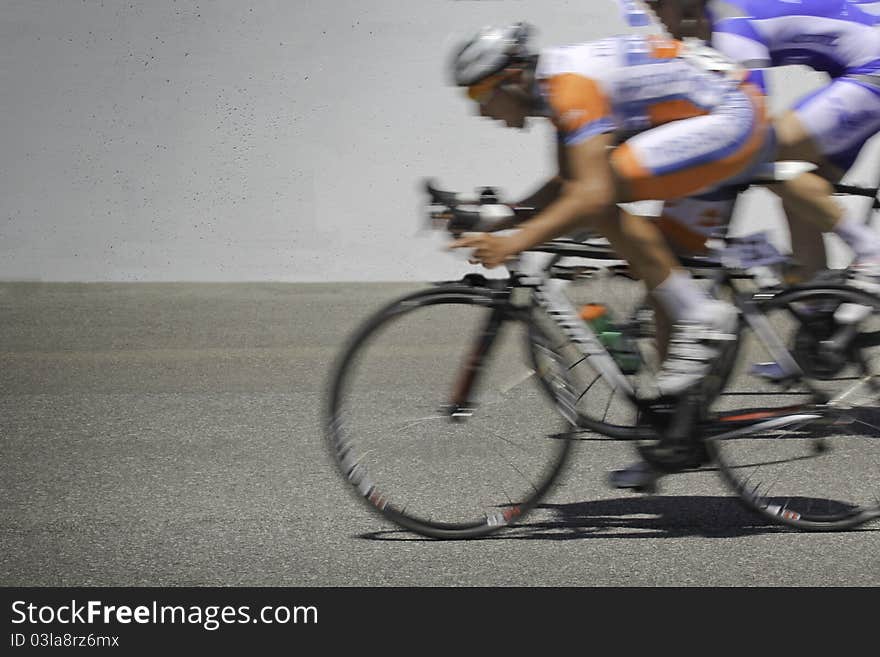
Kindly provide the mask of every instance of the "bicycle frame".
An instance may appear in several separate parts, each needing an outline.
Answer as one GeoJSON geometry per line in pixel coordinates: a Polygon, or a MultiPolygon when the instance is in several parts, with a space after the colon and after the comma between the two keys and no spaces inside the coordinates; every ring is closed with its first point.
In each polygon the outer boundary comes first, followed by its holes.
{"type": "MultiPolygon", "coordinates": [[[[621,259],[612,252],[595,245],[559,240],[538,247],[507,264],[510,277],[497,283],[505,287],[504,300],[493,309],[462,371],[452,396],[449,415],[454,419],[463,419],[472,413],[474,406],[469,396],[479,377],[479,372],[505,320],[514,312],[540,311],[552,321],[614,391],[619,391],[637,408],[644,407],[645,402],[637,398],[631,383],[623,373],[614,358],[586,321],[581,319],[564,292],[566,282],[549,274],[560,258],[570,256],[610,261],[621,259]]],[[[719,439],[734,438],[831,416],[835,417],[848,407],[843,403],[846,392],[824,404],[805,404],[792,407],[764,409],[741,409],[727,412],[700,425],[704,435],[719,439]]],[[[761,291],[755,294],[736,291],[733,301],[770,356],[781,365],[786,379],[802,382],[812,394],[821,393],[811,386],[803,371],[758,306],[758,301],[770,301],[780,293],[792,294],[791,290],[761,291]]],[[[731,284],[735,280],[754,280],[748,272],[730,272],[708,259],[700,257],[686,262],[689,266],[711,271],[715,284],[731,284]]],[[[609,438],[621,440],[652,440],[660,437],[652,427],[638,427],[603,430],[609,438]]],[[[576,400],[557,399],[559,413],[577,428],[576,400]]],[[[626,275],[626,269],[618,267],[615,274],[626,275]]],[[[841,286],[828,285],[828,290],[845,289],[841,286]]],[[[598,271],[602,267],[587,267],[598,271]]]]}
{"type": "MultiPolygon", "coordinates": [[[[398,526],[434,538],[468,538],[483,535],[519,520],[544,497],[558,478],[578,436],[591,431],[590,440],[660,441],[635,446],[644,459],[663,472],[680,472],[710,462],[746,505],[772,521],[812,530],[835,530],[852,527],[880,516],[875,487],[863,494],[846,484],[843,490],[811,474],[784,481],[778,468],[831,452],[823,433],[803,428],[807,423],[827,425],[839,409],[876,400],[879,387],[862,349],[880,345],[880,332],[861,324],[865,313],[880,313],[880,301],[850,286],[811,285],[783,290],[759,289],[758,294],[735,285],[734,278],[749,278],[748,272],[731,272],[729,262],[700,257],[689,260],[697,276],[730,286],[742,316],[739,328],[749,327],[781,365],[756,371],[767,379],[777,372],[792,378],[833,379],[835,394],[852,380],[859,382],[829,403],[807,390],[808,400],[802,405],[708,413],[709,404],[726,385],[740,342],[731,340],[702,384],[679,400],[638,401],[635,389],[640,379],[628,378],[629,362],[618,365],[618,347],[599,328],[582,319],[565,281],[603,269],[627,276],[626,265],[605,245],[561,240],[540,246],[510,263],[507,279],[490,281],[476,274],[398,298],[373,313],[354,334],[334,367],[327,409],[327,430],[333,458],[352,490],[373,509],[398,526]],[[370,379],[357,373],[364,361],[384,366],[388,346],[395,348],[397,331],[384,334],[391,342],[376,346],[372,339],[400,319],[431,305],[450,312],[451,343],[441,339],[441,352],[426,352],[425,368],[414,368],[420,378],[426,373],[435,386],[405,401],[418,415],[386,423],[402,404],[390,398],[377,431],[357,432],[358,423],[376,418],[374,388],[358,393],[370,379]],[[490,384],[492,371],[484,367],[511,344],[496,342],[510,320],[526,333],[533,371],[544,390],[507,393],[529,377],[509,379],[509,362],[493,373],[506,379],[500,389],[490,384]],[[524,429],[527,438],[519,443],[493,431],[495,416],[474,413],[477,388],[488,390],[486,409],[500,411],[508,429],[524,429]],[[545,416],[536,414],[545,393],[568,423],[560,432],[544,433],[545,416]],[[449,351],[475,313],[478,331],[459,363],[448,363],[449,351]],[[618,391],[643,413],[636,422],[607,415],[618,391]],[[789,354],[774,321],[776,313],[787,315],[780,325],[797,330],[789,354]],[[437,458],[437,468],[412,467],[412,458],[401,456],[401,450],[419,449],[419,458],[437,458]],[[607,266],[566,266],[565,256],[589,258],[607,266]],[[589,379],[576,366],[590,362],[589,379]],[[762,458],[766,440],[774,456],[762,458]],[[436,428],[437,450],[420,451],[434,442],[436,428]],[[451,365],[453,382],[444,377],[451,365]],[[423,494],[437,486],[439,495],[423,494]],[[374,362],[366,353],[383,357],[374,362]],[[474,463],[472,476],[464,473],[474,463]]],[[[476,228],[479,213],[457,208],[455,195],[427,187],[438,209],[430,214],[433,220],[444,220],[452,235],[476,228]]],[[[745,245],[742,262],[760,259],[763,250],[745,245]]],[[[862,421],[856,413],[839,418],[847,423],[862,421]]],[[[422,313],[410,324],[398,325],[411,328],[430,315],[422,313]]],[[[638,310],[629,326],[643,328],[638,310]]],[[[631,334],[621,326],[626,351],[631,334]]],[[[844,468],[853,463],[846,451],[844,468]]]]}
{"type": "MultiPolygon", "coordinates": [[[[562,257],[575,257],[603,261],[623,261],[605,245],[568,239],[558,239],[535,248],[508,263],[509,279],[504,283],[508,294],[508,307],[495,308],[462,370],[462,375],[456,384],[449,410],[451,418],[466,418],[473,410],[470,394],[478,378],[482,363],[491,352],[492,345],[511,308],[523,309],[536,308],[550,318],[610,387],[613,392],[621,391],[636,408],[644,407],[644,403],[636,398],[635,391],[613,357],[587,323],[581,319],[564,292],[565,275],[553,275],[552,268],[562,257]]],[[[716,285],[724,283],[734,289],[734,304],[772,358],[780,366],[783,379],[803,382],[811,393],[819,395],[758,306],[757,301],[768,301],[781,291],[760,291],[756,294],[740,293],[731,282],[737,279],[757,280],[747,269],[732,271],[720,260],[698,255],[680,259],[685,267],[711,277],[716,285]]],[[[735,431],[729,435],[741,435],[805,420],[804,411],[814,411],[808,417],[813,420],[825,414],[845,397],[845,393],[825,406],[811,405],[768,412],[772,418],[735,431]]],[[[835,193],[873,198],[873,202],[864,221],[869,222],[875,209],[880,208],[879,189],[839,184],[835,186],[835,193]]],[[[611,438],[638,440],[657,437],[637,428],[608,431],[611,438]]],[[[573,403],[564,405],[558,411],[573,425],[577,416],[573,403]]],[[[734,190],[738,195],[755,184],[770,185],[773,180],[738,185],[734,190]]],[[[436,202],[454,202],[454,195],[445,197],[428,187],[436,202]]],[[[724,417],[717,421],[728,431],[724,417]]],[[[617,273],[625,273],[626,265],[617,268],[617,273]]],[[[586,267],[595,270],[600,267],[586,267]]]]}

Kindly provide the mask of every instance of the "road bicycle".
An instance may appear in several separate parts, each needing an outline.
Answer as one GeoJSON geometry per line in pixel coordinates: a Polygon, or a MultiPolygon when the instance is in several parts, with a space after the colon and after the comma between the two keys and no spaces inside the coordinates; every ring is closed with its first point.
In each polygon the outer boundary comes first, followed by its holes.
{"type": "MultiPolygon", "coordinates": [[[[764,237],[725,238],[712,254],[682,260],[714,294],[726,297],[740,309],[738,333],[700,386],[672,403],[640,398],[639,387],[652,377],[653,318],[620,258],[601,239],[553,240],[508,263],[506,278],[488,279],[474,273],[406,295],[379,309],[356,330],[333,365],[327,397],[326,424],[329,448],[343,478],[368,506],[399,527],[433,538],[452,539],[477,537],[518,522],[552,491],[576,443],[594,445],[593,468],[603,470],[620,458],[619,443],[629,443],[659,469],[673,473],[712,463],[732,491],[751,509],[775,522],[804,530],[842,530],[880,517],[880,438],[874,435],[870,412],[880,394],[880,299],[848,283],[844,271],[788,288],[766,276],[783,258],[764,237]],[[604,288],[610,309],[630,306],[630,312],[601,334],[578,310],[577,292],[595,296],[604,288]],[[757,397],[762,404],[743,405],[743,397],[757,397]]],[[[458,197],[429,185],[425,187],[438,217],[454,235],[462,231],[458,197]]],[[[787,175],[777,167],[734,191],[781,181],[787,175]]],[[[872,197],[877,208],[877,189],[839,186],[837,192],[872,197]]]]}

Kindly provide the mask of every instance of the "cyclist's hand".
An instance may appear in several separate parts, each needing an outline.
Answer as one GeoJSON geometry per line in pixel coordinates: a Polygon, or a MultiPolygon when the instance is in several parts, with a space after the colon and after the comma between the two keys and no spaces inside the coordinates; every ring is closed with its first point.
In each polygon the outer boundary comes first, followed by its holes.
{"type": "Polygon", "coordinates": [[[459,238],[450,244],[449,249],[464,248],[473,248],[469,261],[473,264],[480,264],[490,269],[501,265],[516,253],[511,237],[484,233],[479,233],[459,238]]]}

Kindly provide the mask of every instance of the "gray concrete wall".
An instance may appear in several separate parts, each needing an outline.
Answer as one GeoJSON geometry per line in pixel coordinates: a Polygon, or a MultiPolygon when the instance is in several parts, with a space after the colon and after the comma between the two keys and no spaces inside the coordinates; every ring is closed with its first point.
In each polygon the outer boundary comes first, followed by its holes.
{"type": "MultiPolygon", "coordinates": [[[[520,134],[472,117],[473,109],[445,83],[444,64],[453,39],[487,23],[522,18],[539,26],[538,44],[595,39],[624,29],[611,0],[541,1],[523,0],[331,0],[181,2],[170,0],[8,0],[0,16],[0,145],[0,280],[31,279],[59,281],[419,280],[458,274],[468,268],[461,257],[444,253],[442,237],[421,231],[419,180],[431,175],[453,190],[494,183],[511,194],[522,194],[551,169],[550,132],[545,124],[520,134]]],[[[774,107],[781,108],[823,80],[816,74],[790,69],[774,73],[774,107]]],[[[784,240],[774,203],[758,192],[746,205],[746,227],[776,225],[775,239],[784,240]]],[[[875,174],[875,148],[854,177],[863,179],[875,174]]]]}

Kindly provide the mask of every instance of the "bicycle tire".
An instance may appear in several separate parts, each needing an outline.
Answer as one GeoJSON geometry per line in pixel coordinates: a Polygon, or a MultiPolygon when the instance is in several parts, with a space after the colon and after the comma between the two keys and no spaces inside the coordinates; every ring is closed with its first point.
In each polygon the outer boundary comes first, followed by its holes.
{"type": "MultiPolygon", "coordinates": [[[[459,423],[448,417],[430,415],[434,403],[442,406],[450,389],[448,374],[461,370],[461,349],[466,333],[465,321],[483,323],[490,312],[501,313],[504,331],[527,330],[528,317],[510,306],[506,292],[461,284],[449,284],[410,294],[389,303],[363,322],[345,347],[332,370],[326,420],[328,444],[335,464],[350,488],[368,507],[400,528],[436,539],[463,539],[485,535],[521,520],[553,487],[572,449],[566,432],[551,435],[545,422],[534,436],[528,432],[538,427],[539,418],[526,415],[534,412],[536,399],[545,407],[547,417],[558,420],[556,409],[547,404],[537,385],[513,386],[509,399],[489,400],[490,390],[470,419],[459,423]],[[502,416],[503,432],[515,426],[526,432],[527,440],[517,444],[512,435],[496,437],[493,412],[502,408],[506,415],[523,411],[515,424],[502,416]],[[396,379],[393,386],[377,385],[364,370],[375,360],[396,379]],[[413,361],[392,371],[381,357],[383,353],[413,361]],[[409,386],[407,396],[393,401],[391,391],[410,381],[423,383],[409,386]],[[405,404],[416,412],[414,425],[411,417],[395,418],[396,408],[405,404]],[[434,343],[418,337],[415,344],[404,342],[421,329],[436,339],[434,343]],[[393,428],[373,430],[366,425],[378,418],[393,428]],[[424,377],[412,363],[429,368],[429,375],[424,377]],[[466,500],[466,488],[475,498],[466,500]],[[418,415],[427,408],[429,416],[418,415]],[[500,444],[489,444],[495,438],[500,444]]],[[[478,382],[480,391],[489,389],[496,371],[505,376],[513,364],[504,359],[514,341],[499,335],[498,352],[478,382]]]]}
{"type": "MultiPolygon", "coordinates": [[[[874,436],[856,433],[860,406],[855,405],[853,409],[844,412],[836,422],[806,414],[802,422],[772,432],[727,438],[707,438],[706,444],[709,454],[717,465],[722,478],[747,507],[773,522],[808,531],[837,531],[854,527],[880,516],[880,428],[874,436]]],[[[873,314],[865,320],[864,331],[854,342],[845,359],[826,363],[825,369],[803,362],[804,354],[794,351],[796,361],[806,370],[810,366],[813,374],[824,377],[803,393],[806,398],[825,387],[837,387],[840,400],[847,395],[863,404],[876,404],[880,396],[880,354],[867,352],[880,344],[879,300],[854,287],[819,285],[794,288],[758,304],[777,331],[791,331],[791,343],[803,338],[803,331],[817,331],[811,336],[817,345],[831,336],[825,336],[827,318],[821,317],[820,312],[833,313],[843,302],[873,307],[873,314]],[[815,316],[804,319],[805,309],[825,307],[826,311],[814,310],[815,316]],[[851,393],[862,388],[861,397],[856,397],[851,393]]],[[[729,415],[732,422],[747,415],[729,415]]],[[[827,401],[817,397],[814,402],[827,401]]]]}

